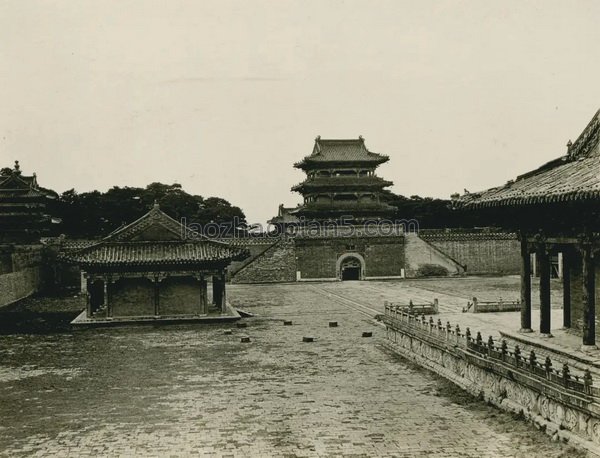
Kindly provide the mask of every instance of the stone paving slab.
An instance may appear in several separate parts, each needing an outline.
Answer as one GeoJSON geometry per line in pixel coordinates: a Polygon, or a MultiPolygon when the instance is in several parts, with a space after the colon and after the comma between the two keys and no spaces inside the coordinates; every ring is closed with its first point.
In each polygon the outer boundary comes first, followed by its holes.
{"type": "Polygon", "coordinates": [[[447,457],[535,457],[586,456],[563,444],[550,442],[543,433],[471,398],[442,379],[397,357],[384,349],[385,331],[360,308],[362,294],[372,299],[388,290],[369,283],[335,285],[330,293],[301,284],[281,285],[233,285],[227,290],[232,304],[256,313],[244,330],[225,324],[91,329],[71,334],[0,336],[0,455],[5,456],[153,456],[316,457],[320,456],[447,457]],[[363,330],[373,332],[373,338],[361,338],[363,330]],[[303,336],[315,337],[313,343],[302,343],[303,336]],[[250,337],[250,343],[240,343],[242,334],[250,337]],[[338,328],[329,328],[328,321],[338,321],[338,328]],[[283,319],[293,321],[292,326],[283,326],[283,319]]]}

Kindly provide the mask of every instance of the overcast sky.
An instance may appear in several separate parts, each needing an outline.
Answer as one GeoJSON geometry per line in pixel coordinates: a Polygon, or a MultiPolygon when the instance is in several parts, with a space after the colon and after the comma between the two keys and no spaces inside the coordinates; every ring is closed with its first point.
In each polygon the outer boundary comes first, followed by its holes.
{"type": "Polygon", "coordinates": [[[467,189],[474,191],[498,185],[565,153],[567,139],[575,139],[600,105],[600,1],[445,1],[154,1],[146,0],[48,1],[4,0],[0,5],[0,166],[20,160],[24,173],[37,172],[39,184],[61,192],[72,187],[81,192],[118,186],[144,186],[150,182],[181,183],[189,193],[223,197],[243,208],[250,222],[263,222],[276,213],[278,204],[295,205],[301,198],[289,189],[304,177],[292,164],[311,152],[314,138],[355,138],[363,134],[371,151],[390,155],[390,162],[380,167],[378,174],[394,182],[394,193],[448,198],[451,193],[467,189]]]}

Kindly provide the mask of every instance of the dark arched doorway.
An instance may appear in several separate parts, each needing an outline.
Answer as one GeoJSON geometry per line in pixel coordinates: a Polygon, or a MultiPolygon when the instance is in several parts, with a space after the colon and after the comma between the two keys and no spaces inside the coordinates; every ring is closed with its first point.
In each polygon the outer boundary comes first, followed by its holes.
{"type": "Polygon", "coordinates": [[[351,256],[344,259],[340,266],[340,277],[342,281],[355,280],[360,280],[362,277],[362,267],[361,263],[359,259],[351,256]]]}

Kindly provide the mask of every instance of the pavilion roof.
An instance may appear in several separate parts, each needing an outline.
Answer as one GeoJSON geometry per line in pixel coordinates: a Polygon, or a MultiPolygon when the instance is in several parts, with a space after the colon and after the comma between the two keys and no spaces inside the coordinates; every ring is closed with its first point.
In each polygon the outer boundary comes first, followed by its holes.
{"type": "Polygon", "coordinates": [[[74,253],[66,254],[62,257],[74,263],[85,265],[112,266],[128,265],[145,266],[159,265],[182,266],[196,265],[208,262],[230,261],[239,257],[241,250],[229,246],[220,242],[203,240],[184,242],[179,241],[149,242],[102,242],[74,253]]]}
{"type": "Polygon", "coordinates": [[[371,152],[367,149],[363,138],[353,139],[321,139],[320,136],[315,139],[315,143],[312,154],[306,157],[300,162],[295,164],[295,167],[302,168],[310,164],[321,164],[329,162],[334,163],[354,162],[365,163],[380,164],[389,160],[388,156],[378,154],[371,152]]]}
{"type": "Polygon", "coordinates": [[[453,201],[454,208],[473,209],[477,208],[519,206],[574,201],[600,201],[600,111],[598,111],[584,130],[574,143],[570,143],[567,155],[555,159],[530,172],[523,174],[503,185],[475,193],[466,193],[453,201]]]}
{"type": "Polygon", "coordinates": [[[195,233],[166,214],[156,204],[149,212],[137,220],[130,224],[118,229],[100,241],[96,243],[78,250],[64,252],[60,257],[63,261],[90,266],[151,266],[156,265],[167,266],[188,266],[197,265],[209,262],[228,262],[239,259],[243,259],[248,255],[247,250],[235,247],[223,242],[216,241],[202,235],[195,233]]]}

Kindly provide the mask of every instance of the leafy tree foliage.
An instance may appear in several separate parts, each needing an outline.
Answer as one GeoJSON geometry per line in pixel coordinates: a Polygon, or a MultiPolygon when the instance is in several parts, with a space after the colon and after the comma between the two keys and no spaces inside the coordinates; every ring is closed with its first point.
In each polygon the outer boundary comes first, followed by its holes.
{"type": "Polygon", "coordinates": [[[153,206],[154,202],[158,202],[162,210],[178,221],[185,217],[188,224],[194,223],[204,225],[210,222],[223,223],[233,222],[235,217],[236,222],[245,223],[245,215],[239,207],[232,206],[227,200],[215,197],[204,198],[200,196],[186,193],[178,183],[168,185],[160,183],[151,183],[146,188],[128,187],[113,187],[103,193],[97,191],[78,193],[73,189],[66,191],[59,197],[56,214],[62,221],[60,231],[72,237],[95,237],[104,236],[116,229],[142,216],[153,206]]]}
{"type": "Polygon", "coordinates": [[[417,220],[420,229],[454,228],[467,228],[491,226],[502,226],[504,219],[499,216],[487,214],[484,216],[479,212],[466,212],[453,210],[451,206],[451,200],[426,197],[422,197],[415,195],[408,197],[394,194],[388,191],[383,195],[387,203],[397,208],[396,219],[417,220]]]}

